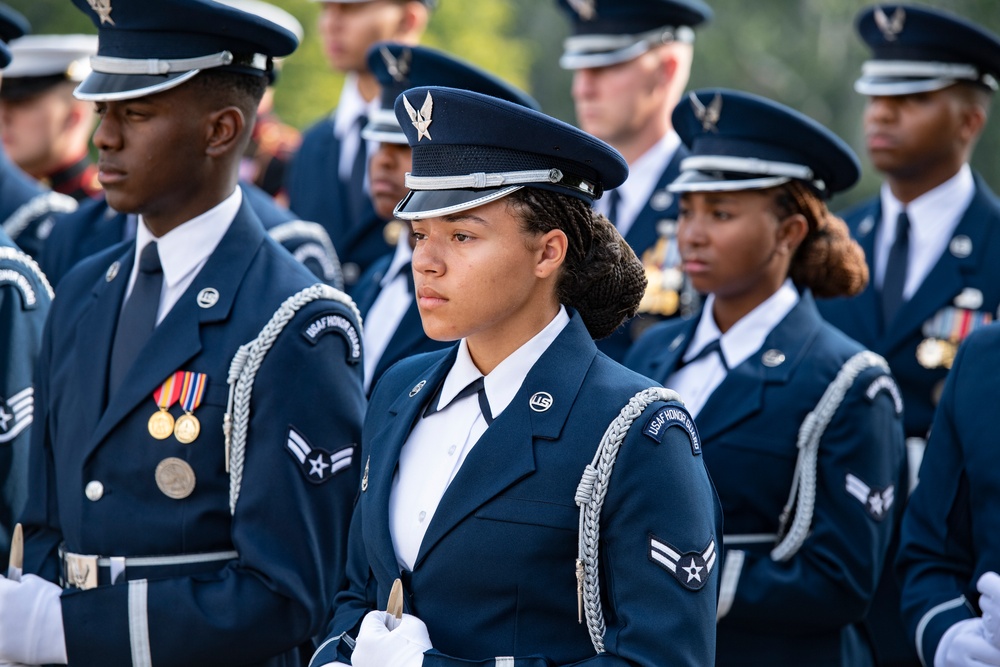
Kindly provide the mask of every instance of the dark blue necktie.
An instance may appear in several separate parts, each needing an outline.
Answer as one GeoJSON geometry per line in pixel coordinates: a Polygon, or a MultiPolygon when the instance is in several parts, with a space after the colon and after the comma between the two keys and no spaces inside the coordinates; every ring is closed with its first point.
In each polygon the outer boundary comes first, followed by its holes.
{"type": "Polygon", "coordinates": [[[711,354],[716,353],[724,369],[728,372],[729,368],[721,347],[721,338],[717,338],[704,347],[692,358],[688,361],[682,362],[678,369],[707,357],[711,354]]]}
{"type": "Polygon", "coordinates": [[[368,120],[366,115],[361,115],[356,122],[356,129],[359,139],[358,147],[353,160],[349,183],[349,190],[347,194],[351,218],[351,227],[361,224],[369,203],[368,194],[365,190],[364,185],[368,162],[367,157],[367,142],[360,134],[368,120]]]}
{"type": "Polygon", "coordinates": [[[909,245],[909,232],[910,222],[907,213],[903,210],[897,218],[895,238],[889,251],[881,295],[882,305],[883,324],[884,328],[888,328],[904,301],[903,295],[907,276],[909,245]]]}
{"type": "Polygon", "coordinates": [[[138,271],[131,293],[125,303],[118,320],[110,363],[109,382],[109,396],[114,394],[138,357],[140,351],[149,338],[155,327],[163,279],[163,274],[156,243],[151,241],[141,252],[138,271]]]}
{"type": "MultiPolygon", "coordinates": [[[[493,420],[491,409],[489,405],[485,390],[484,377],[480,376],[459,392],[447,407],[472,394],[477,393],[481,412],[488,426],[492,424],[493,420]]],[[[440,401],[440,391],[430,403],[425,410],[423,417],[425,418],[439,411],[438,405],[440,401]]]]}
{"type": "Polygon", "coordinates": [[[618,218],[621,201],[621,197],[617,188],[610,191],[608,203],[608,218],[617,229],[618,226],[618,218]]]}

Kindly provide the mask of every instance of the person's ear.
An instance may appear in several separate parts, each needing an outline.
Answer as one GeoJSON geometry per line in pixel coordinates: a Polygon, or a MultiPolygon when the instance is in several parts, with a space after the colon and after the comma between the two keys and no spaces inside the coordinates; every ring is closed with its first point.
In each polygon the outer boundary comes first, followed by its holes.
{"type": "Polygon", "coordinates": [[[777,240],[779,252],[791,256],[801,244],[809,232],[809,227],[808,222],[804,215],[797,213],[780,220],[778,228],[777,240]]]}
{"type": "Polygon", "coordinates": [[[565,261],[568,249],[568,239],[564,231],[560,229],[552,229],[539,237],[538,256],[535,272],[536,277],[543,279],[555,274],[565,261]]]}
{"type": "Polygon", "coordinates": [[[246,125],[246,119],[242,111],[237,106],[228,106],[210,113],[207,118],[206,125],[206,153],[211,157],[221,157],[238,146],[244,129],[246,125]]]}

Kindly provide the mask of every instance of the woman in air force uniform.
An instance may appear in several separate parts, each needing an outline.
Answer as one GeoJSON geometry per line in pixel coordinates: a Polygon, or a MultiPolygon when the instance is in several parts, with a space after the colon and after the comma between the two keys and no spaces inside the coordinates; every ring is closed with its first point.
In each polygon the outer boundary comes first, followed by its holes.
{"type": "Polygon", "coordinates": [[[697,290],[709,296],[698,317],[656,326],[640,339],[625,364],[680,392],[696,420],[703,440],[705,462],[719,492],[726,521],[725,552],[720,588],[717,665],[870,665],[872,654],[856,629],[876,588],[893,525],[903,452],[899,393],[884,361],[825,323],[818,314],[812,296],[850,295],[862,290],[868,278],[862,251],[849,237],[846,225],[827,210],[825,198],[854,184],[860,174],[857,159],[842,141],[813,120],[768,100],[733,91],[710,90],[691,93],[673,112],[674,126],[691,151],[671,189],[681,195],[678,238],[684,268],[697,290]]]}
{"type": "Polygon", "coordinates": [[[413,257],[414,281],[424,328],[431,338],[461,341],[457,347],[400,361],[374,387],[363,439],[364,474],[352,526],[349,588],[337,598],[328,639],[313,658],[312,665],[351,664],[360,667],[467,665],[709,665],[714,657],[720,516],[718,501],[704,467],[695,426],[676,396],[598,353],[592,338],[606,336],[634,312],[645,288],[641,263],[606,218],[592,212],[593,200],[625,179],[628,166],[616,151],[585,133],[535,111],[469,91],[426,86],[405,91],[394,108],[414,153],[407,194],[395,214],[412,222],[416,242],[413,257]],[[395,578],[403,581],[405,612],[399,625],[383,610],[395,578]]]}

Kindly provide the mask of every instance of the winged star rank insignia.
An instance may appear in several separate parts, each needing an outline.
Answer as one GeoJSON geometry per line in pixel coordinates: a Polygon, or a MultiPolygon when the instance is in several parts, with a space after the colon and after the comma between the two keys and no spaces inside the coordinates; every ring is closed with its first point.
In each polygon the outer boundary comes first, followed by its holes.
{"type": "Polygon", "coordinates": [[[430,141],[431,139],[428,128],[432,121],[431,116],[433,108],[433,101],[430,92],[428,92],[420,110],[416,110],[405,96],[405,94],[403,99],[405,107],[413,125],[418,130],[418,143],[425,135],[430,141]]]}
{"type": "Polygon", "coordinates": [[[884,489],[874,489],[853,474],[847,473],[846,478],[846,491],[860,501],[874,520],[881,521],[886,515],[894,503],[894,485],[890,485],[884,489]]]}
{"type": "Polygon", "coordinates": [[[97,14],[100,20],[101,24],[108,23],[113,26],[116,24],[110,16],[112,11],[111,0],[88,0],[88,3],[97,14]]]}
{"type": "Polygon", "coordinates": [[[896,40],[898,35],[902,32],[904,26],[906,15],[903,7],[898,7],[890,18],[881,7],[875,8],[874,19],[876,24],[886,41],[892,42],[896,40]]]}
{"type": "Polygon", "coordinates": [[[410,62],[412,58],[412,53],[410,49],[404,49],[400,54],[399,58],[394,57],[391,51],[383,45],[378,48],[385,64],[388,72],[396,82],[402,82],[406,80],[410,70],[410,62]]]}
{"type": "Polygon", "coordinates": [[[716,542],[711,538],[707,547],[699,552],[683,552],[664,541],[650,534],[649,539],[650,548],[649,555],[650,560],[659,565],[672,574],[682,586],[693,591],[701,590],[707,582],[717,560],[716,542]]]}
{"type": "Polygon", "coordinates": [[[337,473],[347,468],[351,465],[353,453],[353,445],[349,445],[335,452],[331,453],[322,449],[312,447],[301,434],[297,432],[294,428],[290,428],[286,446],[291,455],[298,461],[300,469],[307,480],[314,484],[320,484],[327,481],[337,473]]]}

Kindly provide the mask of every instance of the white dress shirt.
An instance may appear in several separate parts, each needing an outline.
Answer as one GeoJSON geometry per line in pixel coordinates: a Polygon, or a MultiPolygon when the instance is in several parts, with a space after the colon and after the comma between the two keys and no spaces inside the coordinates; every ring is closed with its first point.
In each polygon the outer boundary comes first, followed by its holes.
{"type": "Polygon", "coordinates": [[[368,391],[380,359],[403,318],[413,302],[414,296],[410,289],[410,280],[405,272],[411,271],[410,265],[412,254],[408,234],[401,234],[390,264],[380,282],[380,291],[365,318],[363,338],[365,355],[364,368],[364,389],[368,391]]]}
{"type": "MultiPolygon", "coordinates": [[[[614,222],[620,234],[624,237],[632,227],[636,219],[652,196],[660,177],[673,157],[681,142],[679,135],[672,130],[648,150],[633,164],[629,165],[629,174],[627,180],[617,188],[620,199],[617,210],[617,218],[614,222]]],[[[595,204],[595,208],[605,216],[609,216],[610,198],[606,192],[595,204]]]]}
{"type": "MultiPolygon", "coordinates": [[[[476,394],[454,401],[461,391],[482,375],[473,362],[465,338],[459,345],[455,362],[442,384],[438,402],[438,411],[417,421],[401,451],[398,468],[394,477],[389,506],[389,525],[397,560],[401,568],[412,570],[425,533],[448,486],[458,473],[467,456],[487,429],[476,394]]],[[[505,359],[485,377],[485,391],[494,420],[499,417],[516,395],[529,371],[571,319],[563,306],[546,327],[505,359]]]]}
{"type": "Polygon", "coordinates": [[[725,334],[721,334],[712,314],[715,298],[713,293],[707,297],[700,319],[688,348],[682,359],[686,362],[695,358],[705,346],[720,338],[721,353],[725,358],[725,367],[717,354],[709,354],[682,367],[667,378],[665,385],[679,393],[692,416],[696,417],[717,387],[722,383],[728,373],[726,366],[731,369],[743,363],[762,347],[768,335],[783,320],[799,301],[799,295],[790,279],[786,279],[782,286],[771,296],[734,324],[725,334]]]}
{"type": "Polygon", "coordinates": [[[241,205],[243,197],[241,188],[237,187],[229,197],[212,209],[180,225],[161,237],[155,238],[140,215],[136,233],[136,251],[126,293],[126,301],[136,281],[141,253],[148,243],[155,241],[163,272],[163,280],[157,318],[157,325],[162,321],[191,284],[230,227],[241,205]]]}
{"type": "MultiPolygon", "coordinates": [[[[971,169],[966,163],[956,175],[941,185],[911,201],[905,208],[910,221],[910,234],[906,281],[903,293],[904,300],[910,299],[920,286],[949,245],[955,230],[975,195],[975,184],[971,169]]],[[[882,217],[875,256],[875,283],[881,290],[884,280],[889,251],[896,237],[896,222],[899,214],[904,208],[903,204],[893,196],[888,185],[883,183],[881,190],[882,217]]]]}
{"type": "MultiPolygon", "coordinates": [[[[338,175],[345,184],[350,182],[355,156],[362,140],[356,124],[363,114],[371,118],[373,113],[380,108],[380,98],[377,94],[370,102],[366,102],[359,91],[357,73],[348,73],[345,79],[334,115],[333,129],[335,137],[340,141],[340,152],[338,166],[338,175]]],[[[377,142],[367,142],[367,155],[371,156],[377,148],[377,142]]],[[[366,190],[368,181],[366,172],[365,179],[366,190]]]]}

